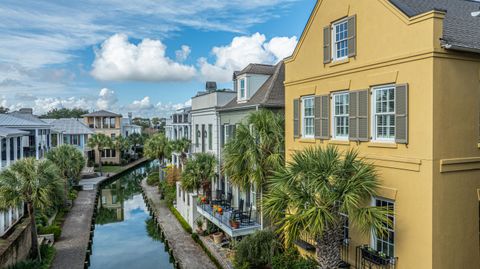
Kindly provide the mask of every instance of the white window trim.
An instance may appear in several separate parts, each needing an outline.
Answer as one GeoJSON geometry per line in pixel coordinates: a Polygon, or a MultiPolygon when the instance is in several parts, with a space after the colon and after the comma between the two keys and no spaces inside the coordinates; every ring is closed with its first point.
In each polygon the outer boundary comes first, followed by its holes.
{"type": "MultiPolygon", "coordinates": [[[[343,18],[345,19],[342,19],[333,23],[332,22],[331,35],[331,39],[332,61],[339,61],[344,60],[349,58],[348,53],[344,56],[339,58],[337,56],[337,51],[336,47],[337,43],[336,36],[336,25],[341,24],[346,22],[347,24],[347,37],[348,35],[348,18],[343,18]]],[[[347,40],[347,51],[348,49],[348,37],[347,40]]]]}
{"type": "Polygon", "coordinates": [[[247,86],[247,77],[243,77],[238,79],[238,99],[239,101],[243,101],[247,100],[248,93],[247,86]],[[244,96],[241,95],[242,89],[241,84],[243,80],[244,84],[244,96]]]}
{"type": "Polygon", "coordinates": [[[229,128],[230,124],[225,124],[223,125],[224,131],[224,144],[227,144],[228,143],[230,138],[229,135],[229,128]]]}
{"type": "MultiPolygon", "coordinates": [[[[335,92],[331,94],[331,130],[332,138],[333,140],[344,141],[348,141],[349,139],[349,133],[345,136],[337,136],[336,133],[336,125],[335,116],[337,116],[335,113],[335,96],[343,95],[347,95],[350,93],[347,91],[343,91],[339,92],[335,92]]],[[[345,114],[342,115],[346,116],[345,115],[347,116],[347,120],[348,128],[350,127],[349,124],[349,113],[345,114]]],[[[350,105],[350,99],[349,101],[349,107],[350,105]]]]}
{"type": "Polygon", "coordinates": [[[313,139],[315,136],[315,103],[314,96],[305,96],[301,98],[301,117],[302,133],[302,137],[308,139],[313,139]],[[304,108],[305,100],[310,99],[312,100],[313,108],[314,111],[312,116],[310,116],[308,117],[313,119],[313,133],[310,135],[306,135],[305,113],[305,106],[304,108]]]}
{"type": "Polygon", "coordinates": [[[393,88],[394,90],[394,110],[393,112],[385,113],[380,113],[385,115],[389,115],[391,114],[395,116],[396,99],[395,98],[395,86],[391,84],[387,85],[383,85],[371,88],[371,115],[370,119],[371,125],[371,134],[372,142],[383,143],[395,143],[395,136],[392,138],[379,138],[377,137],[376,114],[377,116],[376,109],[376,91],[382,89],[393,88]]]}
{"type": "MultiPolygon", "coordinates": [[[[393,203],[394,209],[394,213],[395,211],[396,202],[393,200],[387,198],[379,197],[372,197],[371,202],[371,206],[376,206],[376,201],[378,200],[393,203]]],[[[396,251],[396,229],[395,231],[396,223],[396,218],[394,214],[393,219],[393,242],[394,240],[393,249],[393,256],[389,258],[393,258],[397,255],[395,253],[396,251]]],[[[370,247],[373,249],[378,251],[376,247],[376,241],[377,237],[376,233],[372,230],[370,238],[371,238],[370,247]]],[[[384,253],[387,254],[388,256],[388,253],[384,253]]]]}

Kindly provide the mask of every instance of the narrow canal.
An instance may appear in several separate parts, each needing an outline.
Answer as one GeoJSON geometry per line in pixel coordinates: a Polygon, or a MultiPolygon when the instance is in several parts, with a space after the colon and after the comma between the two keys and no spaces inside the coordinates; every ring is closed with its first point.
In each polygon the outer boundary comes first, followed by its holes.
{"type": "Polygon", "coordinates": [[[144,269],[155,268],[160,268],[164,269],[173,268],[169,255],[161,238],[160,231],[150,215],[141,193],[140,183],[143,178],[144,173],[151,169],[155,169],[152,162],[139,166],[110,183],[106,184],[101,188],[97,207],[97,214],[92,247],[92,254],[90,258],[90,268],[99,269],[105,269],[140,268],[144,269]]]}

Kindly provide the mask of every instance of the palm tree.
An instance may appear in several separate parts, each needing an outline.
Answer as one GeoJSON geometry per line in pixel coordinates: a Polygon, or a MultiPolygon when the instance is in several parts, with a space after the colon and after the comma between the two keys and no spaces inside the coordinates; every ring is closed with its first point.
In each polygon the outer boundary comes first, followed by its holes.
{"type": "Polygon", "coordinates": [[[248,188],[251,184],[255,184],[258,188],[262,188],[266,182],[268,177],[279,167],[284,165],[284,121],[282,116],[269,110],[262,110],[252,113],[248,116],[245,124],[241,123],[237,126],[235,137],[226,144],[224,150],[224,163],[223,170],[233,184],[243,189],[248,188]]]}
{"type": "Polygon", "coordinates": [[[92,149],[96,149],[99,154],[99,170],[102,171],[102,152],[105,148],[109,148],[112,146],[112,142],[111,138],[101,133],[97,133],[99,134],[94,134],[88,139],[87,146],[91,148],[92,149]]]}
{"type": "Polygon", "coordinates": [[[279,169],[269,180],[268,184],[269,190],[264,199],[264,213],[270,217],[283,237],[287,245],[306,234],[316,241],[316,251],[319,264],[321,269],[337,268],[341,263],[341,247],[343,236],[343,225],[348,215],[348,222],[366,234],[372,230],[380,235],[386,232],[386,225],[392,225],[391,220],[387,218],[387,213],[392,213],[388,208],[368,206],[370,198],[375,195],[379,184],[374,166],[359,158],[356,151],[351,150],[341,153],[335,147],[329,146],[325,148],[313,147],[293,154],[291,162],[285,167],[279,169]]]}
{"type": "Polygon", "coordinates": [[[37,229],[35,219],[35,212],[37,208],[40,209],[50,206],[53,201],[52,197],[57,193],[58,189],[62,190],[62,181],[59,176],[59,172],[55,165],[50,160],[42,160],[38,161],[33,158],[26,158],[16,162],[0,173],[0,208],[6,208],[15,207],[22,203],[26,204],[31,225],[31,237],[32,247],[31,251],[33,256],[41,260],[40,251],[37,239],[37,229]]]}
{"type": "Polygon", "coordinates": [[[69,185],[74,181],[78,180],[80,176],[82,170],[85,165],[85,159],[80,151],[71,145],[62,145],[55,148],[48,152],[46,158],[56,165],[60,173],[60,177],[64,180],[64,193],[65,191],[64,204],[67,204],[67,200],[69,185]]]}
{"type": "Polygon", "coordinates": [[[117,136],[113,142],[113,146],[119,153],[122,160],[124,156],[125,155],[124,153],[130,146],[130,141],[126,138],[122,136],[117,136]]]}
{"type": "Polygon", "coordinates": [[[199,189],[202,188],[204,192],[210,187],[211,180],[215,175],[216,159],[214,155],[209,153],[195,153],[193,158],[187,161],[184,169],[182,175],[182,189],[191,192],[195,190],[199,193],[199,189]]]}
{"type": "Polygon", "coordinates": [[[127,138],[132,146],[135,154],[137,153],[137,148],[144,143],[146,139],[145,136],[142,135],[137,133],[132,133],[134,134],[130,134],[127,138]]]}
{"type": "Polygon", "coordinates": [[[165,135],[161,133],[159,133],[148,139],[145,143],[145,156],[151,159],[156,159],[160,162],[159,169],[160,177],[162,174],[162,169],[165,162],[165,158],[170,156],[172,151],[172,146],[165,135]]]}
{"type": "Polygon", "coordinates": [[[172,147],[175,152],[179,152],[180,153],[181,167],[182,167],[182,169],[185,164],[187,157],[187,155],[190,149],[191,143],[191,141],[185,138],[181,138],[183,139],[176,140],[172,142],[172,147]]]}

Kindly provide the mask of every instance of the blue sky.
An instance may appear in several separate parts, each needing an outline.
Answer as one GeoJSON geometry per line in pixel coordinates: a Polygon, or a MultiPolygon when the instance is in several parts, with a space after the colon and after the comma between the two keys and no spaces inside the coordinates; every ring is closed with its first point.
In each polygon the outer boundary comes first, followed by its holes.
{"type": "Polygon", "coordinates": [[[183,105],[199,90],[203,89],[206,80],[218,81],[219,86],[231,88],[230,78],[233,71],[241,69],[250,62],[274,64],[291,53],[302,32],[315,1],[311,0],[183,0],[146,0],[126,1],[122,0],[52,1],[7,1],[0,2],[0,104],[13,110],[22,107],[33,107],[36,114],[41,114],[52,108],[65,107],[82,107],[90,110],[107,109],[125,114],[130,111],[139,116],[166,116],[173,110],[183,105]]]}

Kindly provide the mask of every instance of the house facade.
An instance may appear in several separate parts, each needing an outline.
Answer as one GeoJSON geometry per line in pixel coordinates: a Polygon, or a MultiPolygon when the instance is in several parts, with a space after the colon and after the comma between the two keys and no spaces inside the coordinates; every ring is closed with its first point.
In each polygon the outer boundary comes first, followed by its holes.
{"type": "Polygon", "coordinates": [[[130,111],[128,114],[128,118],[122,118],[121,121],[121,136],[126,137],[133,134],[142,134],[142,127],[133,123],[132,114],[130,111]]]}
{"type": "Polygon", "coordinates": [[[470,16],[470,12],[478,10],[478,5],[471,1],[432,1],[386,0],[363,1],[349,0],[318,0],[293,55],[285,60],[285,91],[286,147],[287,161],[292,153],[313,146],[335,145],[341,150],[356,149],[362,158],[376,165],[381,186],[376,197],[372,197],[370,204],[387,206],[394,210],[393,225],[386,236],[364,235],[348,224],[345,243],[349,253],[347,260],[352,265],[373,264],[361,251],[366,245],[388,256],[388,268],[480,268],[479,234],[480,176],[479,116],[480,112],[480,20],[470,16]]]}
{"type": "MultiPolygon", "coordinates": [[[[122,115],[103,110],[87,113],[89,114],[82,115],[85,125],[89,127],[94,133],[100,133],[105,135],[113,139],[121,135],[121,123],[122,115]]],[[[101,153],[97,150],[92,151],[89,155],[90,158],[94,158],[95,162],[98,163],[100,159],[100,153],[102,158],[102,162],[106,163],[110,163],[119,164],[121,159],[120,153],[117,153],[115,149],[104,149],[101,153]]]]}
{"type": "MultiPolygon", "coordinates": [[[[192,129],[191,116],[190,111],[191,113],[191,107],[186,107],[184,108],[178,109],[175,113],[171,115],[167,122],[166,129],[166,136],[170,141],[174,141],[178,140],[185,139],[192,141],[192,129]]],[[[171,159],[173,164],[178,168],[182,166],[180,155],[182,154],[179,152],[173,152],[171,159]]],[[[188,156],[191,152],[191,149],[189,149],[188,156]]]]}
{"type": "MultiPolygon", "coordinates": [[[[231,90],[217,90],[215,82],[207,82],[205,91],[199,92],[196,96],[192,98],[192,107],[190,112],[191,122],[192,154],[199,153],[211,153],[218,159],[220,154],[219,149],[219,122],[218,109],[230,102],[236,96],[236,92],[231,90]]],[[[198,217],[197,206],[197,193],[189,193],[182,190],[180,182],[177,182],[177,198],[176,203],[177,209],[189,224],[193,227],[195,222],[198,217]]],[[[216,170],[217,177],[211,180],[216,183],[220,169],[216,170]]]]}
{"type": "MultiPolygon", "coordinates": [[[[234,89],[236,89],[237,95],[234,99],[218,110],[219,118],[219,156],[218,160],[219,166],[219,172],[223,162],[223,148],[235,135],[236,126],[241,123],[245,123],[248,115],[253,112],[263,109],[269,109],[283,114],[284,102],[284,65],[281,61],[278,65],[274,65],[250,64],[242,70],[234,73],[233,82],[234,89]]],[[[227,176],[220,172],[219,178],[215,180],[211,191],[214,200],[222,200],[231,199],[230,207],[249,212],[251,207],[251,221],[249,225],[245,225],[239,229],[234,229],[227,223],[223,223],[222,219],[216,218],[211,214],[209,210],[204,210],[203,206],[198,206],[198,212],[222,229],[231,237],[243,236],[254,232],[263,228],[263,219],[260,213],[259,200],[262,190],[258,190],[253,186],[246,190],[242,190],[230,183],[227,176]],[[242,203],[244,208],[239,208],[242,203]]]]}
{"type": "Polygon", "coordinates": [[[61,119],[44,119],[42,120],[53,126],[52,127],[52,133],[51,137],[52,141],[52,147],[54,147],[66,144],[67,145],[71,145],[78,149],[87,158],[88,152],[92,150],[86,146],[90,135],[94,134],[94,132],[84,124],[82,119],[68,118],[63,118],[61,119]]]}

